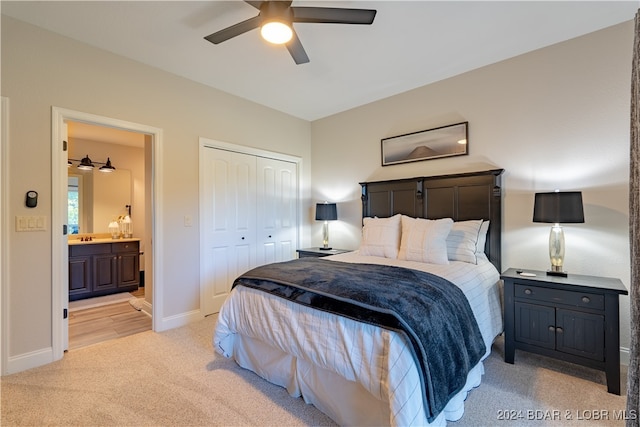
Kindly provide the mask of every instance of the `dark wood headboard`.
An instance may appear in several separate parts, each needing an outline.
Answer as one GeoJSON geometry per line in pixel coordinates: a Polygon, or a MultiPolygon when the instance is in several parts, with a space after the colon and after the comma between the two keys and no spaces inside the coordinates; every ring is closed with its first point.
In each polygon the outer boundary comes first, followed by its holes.
{"type": "Polygon", "coordinates": [[[501,183],[502,168],[484,171],[468,173],[360,183],[362,190],[363,217],[389,217],[399,213],[416,218],[436,219],[443,218],[451,218],[455,221],[481,219],[490,221],[485,250],[487,257],[501,273],[502,192],[501,183]]]}

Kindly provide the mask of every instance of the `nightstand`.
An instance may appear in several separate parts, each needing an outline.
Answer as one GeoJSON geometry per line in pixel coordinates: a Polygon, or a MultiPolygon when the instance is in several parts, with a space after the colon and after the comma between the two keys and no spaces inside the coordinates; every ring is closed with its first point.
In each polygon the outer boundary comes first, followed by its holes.
{"type": "Polygon", "coordinates": [[[629,294],[620,279],[570,274],[566,277],[548,276],[545,271],[523,270],[510,268],[500,276],[504,281],[504,298],[505,362],[513,364],[516,349],[527,351],[605,371],[608,392],[620,395],[619,295],[629,294]]]}
{"type": "Polygon", "coordinates": [[[318,247],[312,248],[305,248],[296,250],[299,258],[308,257],[323,257],[350,252],[350,250],[338,249],[323,250],[318,247]]]}

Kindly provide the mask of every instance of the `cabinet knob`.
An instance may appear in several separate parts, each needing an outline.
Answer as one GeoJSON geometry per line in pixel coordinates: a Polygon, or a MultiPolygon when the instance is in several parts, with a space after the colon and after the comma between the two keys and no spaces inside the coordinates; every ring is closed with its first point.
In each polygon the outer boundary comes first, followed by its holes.
{"type": "Polygon", "coordinates": [[[243,240],[245,240],[245,237],[240,238],[243,240]]]}
{"type": "Polygon", "coordinates": [[[533,292],[529,289],[525,289],[524,292],[526,295],[531,295],[532,293],[533,292]]]}
{"type": "Polygon", "coordinates": [[[562,333],[564,332],[563,329],[564,328],[558,327],[556,329],[557,333],[562,333]]]}
{"type": "Polygon", "coordinates": [[[272,238],[272,235],[269,235],[268,238],[272,238]]]}
{"type": "Polygon", "coordinates": [[[586,296],[583,296],[582,298],[582,302],[584,303],[588,303],[590,302],[590,298],[586,296]]]}
{"type": "Polygon", "coordinates": [[[551,324],[548,328],[548,330],[551,332],[553,332],[557,329],[553,326],[551,324]]]}

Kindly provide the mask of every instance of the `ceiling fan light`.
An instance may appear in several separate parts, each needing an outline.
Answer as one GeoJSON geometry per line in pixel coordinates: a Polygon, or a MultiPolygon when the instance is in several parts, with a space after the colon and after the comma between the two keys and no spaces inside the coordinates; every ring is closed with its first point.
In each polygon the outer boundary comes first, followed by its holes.
{"type": "Polygon", "coordinates": [[[265,23],[261,28],[261,34],[264,39],[269,42],[275,44],[283,44],[289,42],[293,36],[293,32],[290,26],[280,21],[275,20],[265,23]]]}

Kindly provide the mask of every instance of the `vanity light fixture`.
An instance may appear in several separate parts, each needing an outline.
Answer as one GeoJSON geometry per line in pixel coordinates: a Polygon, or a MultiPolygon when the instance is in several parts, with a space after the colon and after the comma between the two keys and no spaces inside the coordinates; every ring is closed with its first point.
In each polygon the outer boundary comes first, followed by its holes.
{"type": "Polygon", "coordinates": [[[94,161],[91,160],[87,154],[85,157],[80,160],[76,159],[69,158],[67,165],[69,167],[73,166],[73,162],[79,162],[77,168],[81,170],[88,171],[94,170],[95,166],[94,163],[100,165],[104,165],[99,168],[99,171],[107,173],[115,171],[116,168],[112,165],[109,156],[106,163],[94,161]]]}
{"type": "Polygon", "coordinates": [[[94,166],[91,160],[88,155],[82,159],[77,167],[82,170],[93,170],[94,166]]]}
{"type": "Polygon", "coordinates": [[[107,160],[106,164],[101,167],[100,167],[99,171],[102,172],[109,173],[115,171],[115,167],[113,167],[111,163],[110,158],[107,158],[107,160]]]}

